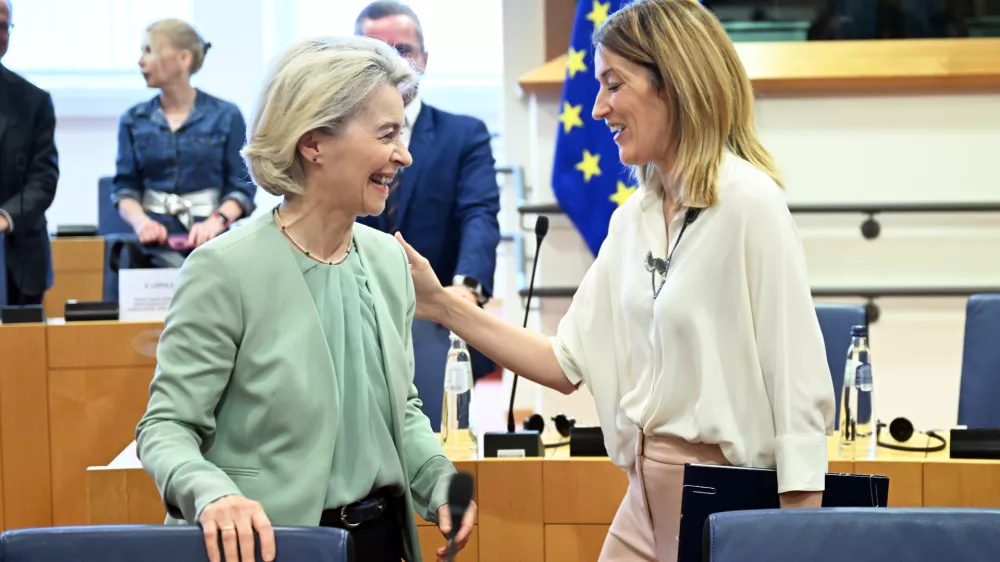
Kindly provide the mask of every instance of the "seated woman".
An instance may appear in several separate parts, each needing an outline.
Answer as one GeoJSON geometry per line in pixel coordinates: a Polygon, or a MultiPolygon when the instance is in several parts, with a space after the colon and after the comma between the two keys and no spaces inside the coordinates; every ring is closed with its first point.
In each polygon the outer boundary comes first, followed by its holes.
{"type": "MultiPolygon", "coordinates": [[[[292,47],[281,57],[265,83],[244,153],[256,185],[285,201],[194,250],[182,265],[157,351],[157,366],[147,411],[137,426],[137,453],[164,499],[169,521],[202,525],[210,560],[219,561],[218,537],[221,532],[226,560],[238,560],[237,547],[252,558],[256,530],[264,560],[274,560],[275,548],[271,525],[315,525],[348,528],[354,539],[357,561],[420,561],[414,509],[447,534],[453,529],[446,504],[448,485],[455,471],[422,411],[414,384],[411,328],[416,300],[405,254],[392,237],[355,222],[356,217],[383,213],[391,178],[412,161],[402,138],[404,97],[412,91],[417,76],[393,48],[377,40],[355,37],[307,41],[292,47]]],[[[472,505],[454,540],[460,549],[467,540],[476,516],[472,505]]]]}
{"type": "MultiPolygon", "coordinates": [[[[112,198],[124,220],[131,226],[146,249],[145,254],[157,254],[169,266],[179,266],[188,251],[219,235],[233,222],[252,213],[256,191],[249,179],[245,163],[239,153],[246,141],[245,120],[236,106],[192,87],[190,79],[201,67],[209,47],[189,24],[174,18],[154,22],[147,30],[139,65],[148,86],[161,90],[157,96],[126,111],[120,119],[117,162],[112,198]]],[[[135,255],[130,255],[130,267],[143,267],[135,255]]]]}

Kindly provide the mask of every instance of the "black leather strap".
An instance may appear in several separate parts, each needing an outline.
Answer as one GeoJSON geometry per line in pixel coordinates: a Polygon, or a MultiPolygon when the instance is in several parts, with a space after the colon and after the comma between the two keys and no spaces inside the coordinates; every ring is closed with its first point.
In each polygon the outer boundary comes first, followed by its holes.
{"type": "Polygon", "coordinates": [[[385,514],[388,502],[384,495],[378,495],[369,497],[357,502],[338,508],[324,510],[321,517],[320,526],[335,527],[350,529],[356,528],[362,524],[376,519],[385,514]]]}

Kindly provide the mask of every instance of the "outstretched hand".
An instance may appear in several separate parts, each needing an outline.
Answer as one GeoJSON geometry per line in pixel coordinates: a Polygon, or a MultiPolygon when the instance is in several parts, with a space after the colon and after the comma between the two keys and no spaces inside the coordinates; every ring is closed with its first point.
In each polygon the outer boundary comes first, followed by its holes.
{"type": "Polygon", "coordinates": [[[404,240],[401,234],[397,232],[395,237],[404,250],[408,259],[410,273],[413,280],[416,299],[416,306],[415,317],[424,319],[439,320],[444,307],[442,300],[445,294],[445,290],[426,258],[420,254],[404,240]]]}

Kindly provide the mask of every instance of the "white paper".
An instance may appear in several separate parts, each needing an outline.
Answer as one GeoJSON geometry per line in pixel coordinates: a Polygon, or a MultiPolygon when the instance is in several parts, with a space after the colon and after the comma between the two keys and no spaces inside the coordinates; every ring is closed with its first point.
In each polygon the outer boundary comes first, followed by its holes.
{"type": "Polygon", "coordinates": [[[174,292],[174,284],[180,268],[153,268],[151,269],[123,269],[119,271],[119,320],[128,322],[135,321],[164,321],[174,292]]]}

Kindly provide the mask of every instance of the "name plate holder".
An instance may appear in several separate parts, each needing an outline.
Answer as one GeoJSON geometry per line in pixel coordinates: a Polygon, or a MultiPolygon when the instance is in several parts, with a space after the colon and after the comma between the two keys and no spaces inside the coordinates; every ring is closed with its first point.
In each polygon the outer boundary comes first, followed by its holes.
{"type": "Polygon", "coordinates": [[[119,271],[119,320],[125,322],[133,322],[164,321],[173,295],[176,278],[179,272],[179,268],[151,268],[149,269],[123,269],[119,271]]]}

